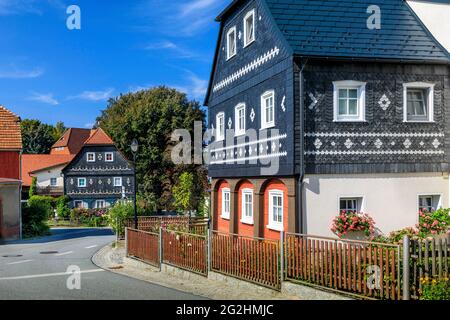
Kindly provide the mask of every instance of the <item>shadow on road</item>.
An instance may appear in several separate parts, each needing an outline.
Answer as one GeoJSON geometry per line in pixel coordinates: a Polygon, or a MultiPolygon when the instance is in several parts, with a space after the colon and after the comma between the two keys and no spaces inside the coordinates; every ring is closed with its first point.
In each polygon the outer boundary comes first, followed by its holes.
{"type": "Polygon", "coordinates": [[[10,241],[4,242],[0,244],[23,244],[42,243],[46,243],[64,240],[87,237],[109,236],[113,236],[114,234],[111,228],[55,228],[51,230],[51,235],[43,237],[29,239],[10,241]]]}

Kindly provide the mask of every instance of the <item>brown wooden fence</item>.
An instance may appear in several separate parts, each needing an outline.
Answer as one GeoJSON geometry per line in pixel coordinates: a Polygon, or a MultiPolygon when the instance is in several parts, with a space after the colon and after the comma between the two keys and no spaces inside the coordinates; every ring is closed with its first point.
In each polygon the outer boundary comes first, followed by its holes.
{"type": "Polygon", "coordinates": [[[126,238],[127,256],[133,257],[155,266],[159,267],[160,263],[159,252],[159,233],[153,233],[127,228],[126,231],[126,238]]]}
{"type": "Polygon", "coordinates": [[[162,262],[190,271],[203,275],[207,275],[208,268],[207,257],[207,236],[168,230],[164,229],[162,232],[162,262]]]}
{"type": "Polygon", "coordinates": [[[450,235],[445,238],[438,239],[418,240],[412,240],[410,246],[410,255],[411,267],[410,272],[411,284],[410,288],[411,290],[411,297],[416,300],[419,296],[422,285],[420,279],[427,277],[431,279],[441,280],[450,276],[450,235]]]}
{"type": "Polygon", "coordinates": [[[280,271],[280,257],[279,259],[280,250],[279,241],[256,238],[245,237],[232,234],[226,234],[215,232],[211,232],[211,269],[218,272],[279,290],[281,286],[280,271]]]}
{"type": "MultiPolygon", "coordinates": [[[[185,232],[193,233],[203,235],[207,235],[208,225],[208,218],[199,217],[177,216],[138,216],[138,229],[141,230],[151,232],[158,232],[160,227],[173,229],[185,232]]],[[[125,226],[129,228],[134,228],[134,218],[129,218],[125,220],[125,226]]]]}
{"type": "Polygon", "coordinates": [[[284,254],[286,279],[293,281],[304,282],[332,289],[370,298],[401,300],[400,267],[400,247],[396,245],[390,245],[367,242],[335,239],[287,233],[285,239],[285,250],[284,254]]]}

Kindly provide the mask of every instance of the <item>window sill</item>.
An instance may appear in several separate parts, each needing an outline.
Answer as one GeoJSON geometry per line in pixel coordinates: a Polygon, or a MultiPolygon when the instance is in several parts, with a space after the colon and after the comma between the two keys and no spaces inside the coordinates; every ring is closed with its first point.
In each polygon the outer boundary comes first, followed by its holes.
{"type": "Polygon", "coordinates": [[[275,124],[271,124],[271,125],[262,126],[259,130],[261,131],[267,129],[269,129],[275,127],[275,124]]]}
{"type": "Polygon", "coordinates": [[[230,220],[230,217],[228,216],[229,217],[221,215],[221,218],[224,220],[230,220]]]}
{"type": "Polygon", "coordinates": [[[357,123],[365,123],[369,122],[366,120],[354,119],[355,120],[349,119],[336,119],[334,120],[333,121],[333,122],[338,123],[344,123],[348,122],[357,123]]]}
{"type": "Polygon", "coordinates": [[[247,48],[248,47],[252,44],[256,42],[254,41],[257,39],[254,39],[249,42],[245,44],[244,44],[243,48],[247,48]]]}
{"type": "Polygon", "coordinates": [[[240,222],[244,224],[250,225],[254,225],[254,221],[252,220],[245,220],[241,219],[240,222]]]}
{"type": "Polygon", "coordinates": [[[232,56],[228,57],[227,57],[226,61],[229,61],[235,57],[236,57],[237,53],[233,54],[232,56]]]}
{"type": "Polygon", "coordinates": [[[283,226],[281,225],[274,225],[268,224],[270,225],[265,226],[269,229],[274,231],[283,232],[284,230],[283,226]]]}
{"type": "Polygon", "coordinates": [[[428,123],[432,124],[436,122],[434,121],[424,120],[420,121],[422,120],[403,120],[403,123],[428,123]]]}

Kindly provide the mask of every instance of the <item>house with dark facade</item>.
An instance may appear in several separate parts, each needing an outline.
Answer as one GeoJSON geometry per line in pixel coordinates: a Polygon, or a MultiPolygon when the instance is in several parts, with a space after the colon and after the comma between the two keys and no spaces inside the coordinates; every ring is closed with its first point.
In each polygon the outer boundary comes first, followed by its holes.
{"type": "Polygon", "coordinates": [[[77,154],[70,163],[65,166],[62,170],[64,181],[64,192],[70,199],[70,206],[73,208],[104,208],[112,206],[120,199],[131,199],[134,195],[134,168],[120,151],[116,147],[110,137],[100,128],[92,131],[90,135],[84,143],[77,154]]]}
{"type": "Polygon", "coordinates": [[[209,127],[213,134],[207,151],[209,174],[212,180],[212,213],[214,230],[250,236],[279,238],[280,231],[297,232],[330,236],[331,221],[341,210],[365,212],[372,216],[380,232],[385,233],[417,224],[419,209],[431,210],[449,206],[450,118],[450,55],[434,37],[404,0],[333,0],[325,1],[295,0],[234,0],[217,18],[220,29],[206,101],[209,111],[209,127]]]}

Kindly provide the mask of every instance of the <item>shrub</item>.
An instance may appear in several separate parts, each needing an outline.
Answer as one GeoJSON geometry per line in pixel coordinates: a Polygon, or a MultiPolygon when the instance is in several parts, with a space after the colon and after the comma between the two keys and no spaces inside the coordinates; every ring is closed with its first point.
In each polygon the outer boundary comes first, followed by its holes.
{"type": "Polygon", "coordinates": [[[107,225],[108,221],[107,217],[108,209],[87,209],[78,208],[70,210],[70,219],[84,225],[91,227],[102,227],[107,225]]]}
{"type": "Polygon", "coordinates": [[[28,199],[28,204],[31,208],[32,207],[36,205],[41,205],[46,208],[47,214],[46,220],[52,217],[53,217],[53,210],[55,203],[55,199],[51,197],[45,196],[33,196],[28,199]]]}
{"type": "Polygon", "coordinates": [[[449,230],[450,222],[450,209],[440,209],[433,212],[423,211],[419,212],[419,224],[417,225],[419,236],[422,238],[432,235],[444,234],[449,230]]]}
{"type": "Polygon", "coordinates": [[[394,231],[390,233],[388,238],[390,243],[400,243],[403,239],[404,236],[407,235],[412,239],[417,239],[419,236],[419,231],[416,229],[412,227],[406,227],[406,228],[396,231],[394,231]]]}
{"type": "Polygon", "coordinates": [[[109,211],[107,217],[108,224],[113,228],[114,232],[119,232],[119,234],[123,234],[124,230],[124,226],[123,222],[125,219],[130,218],[134,216],[134,207],[132,203],[123,203],[117,202],[109,211]]]}
{"type": "Polygon", "coordinates": [[[51,208],[46,202],[42,201],[32,201],[27,204],[23,206],[22,222],[23,228],[23,234],[25,238],[40,236],[49,234],[49,228],[46,222],[48,218],[49,214],[49,209],[51,212],[51,208]]]}
{"type": "Polygon", "coordinates": [[[420,280],[422,284],[422,288],[420,294],[420,300],[450,300],[450,283],[449,278],[445,278],[441,280],[425,277],[420,280]]]}
{"type": "Polygon", "coordinates": [[[32,180],[29,191],[29,198],[30,198],[36,195],[37,189],[37,177],[32,177],[32,180]]]}
{"type": "Polygon", "coordinates": [[[56,199],[56,211],[59,218],[66,218],[70,216],[71,211],[68,205],[69,201],[69,200],[68,196],[62,196],[56,199]]]}
{"type": "Polygon", "coordinates": [[[363,231],[367,237],[374,233],[375,222],[368,214],[356,212],[350,212],[342,211],[339,215],[335,217],[332,224],[331,231],[339,237],[346,235],[351,232],[358,231],[363,231]]]}

